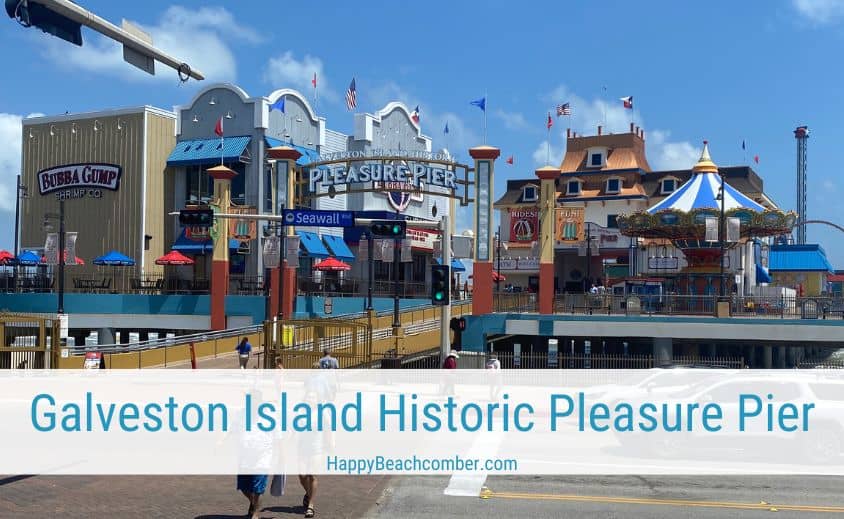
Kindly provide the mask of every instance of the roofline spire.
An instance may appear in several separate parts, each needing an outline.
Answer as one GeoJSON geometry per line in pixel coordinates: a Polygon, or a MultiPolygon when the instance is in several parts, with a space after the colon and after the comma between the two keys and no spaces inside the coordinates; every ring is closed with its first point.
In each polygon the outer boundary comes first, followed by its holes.
{"type": "Polygon", "coordinates": [[[699,160],[691,170],[695,173],[718,173],[718,167],[712,160],[708,148],[708,140],[703,140],[703,149],[699,160]]]}

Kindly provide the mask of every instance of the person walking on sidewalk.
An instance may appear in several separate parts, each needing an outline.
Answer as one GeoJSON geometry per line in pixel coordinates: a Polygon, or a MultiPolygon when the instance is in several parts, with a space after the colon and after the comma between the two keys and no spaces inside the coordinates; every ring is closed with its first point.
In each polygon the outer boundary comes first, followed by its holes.
{"type": "Polygon", "coordinates": [[[235,349],[238,353],[239,365],[240,369],[246,369],[250,356],[252,350],[252,346],[249,342],[247,337],[243,337],[236,347],[235,349]]]}

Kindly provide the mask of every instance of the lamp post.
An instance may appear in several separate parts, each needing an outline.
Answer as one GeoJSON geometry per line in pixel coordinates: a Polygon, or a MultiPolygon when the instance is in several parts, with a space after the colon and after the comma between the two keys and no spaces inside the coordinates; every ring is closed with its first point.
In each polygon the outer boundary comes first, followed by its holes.
{"type": "Polygon", "coordinates": [[[26,187],[21,184],[21,176],[19,173],[17,177],[15,217],[14,255],[15,256],[13,266],[12,286],[13,290],[17,291],[17,283],[18,269],[17,258],[19,254],[19,243],[20,211],[20,199],[28,197],[28,191],[26,187]]]}
{"type": "Polygon", "coordinates": [[[500,301],[500,292],[501,270],[501,229],[499,224],[499,226],[495,236],[496,242],[497,266],[496,286],[496,290],[498,294],[498,298],[500,301]]]}
{"type": "Polygon", "coordinates": [[[716,200],[720,200],[720,206],[719,229],[718,233],[719,237],[720,259],[720,297],[722,300],[725,296],[724,259],[725,255],[725,202],[724,177],[724,172],[719,170],[720,186],[716,200]]]}

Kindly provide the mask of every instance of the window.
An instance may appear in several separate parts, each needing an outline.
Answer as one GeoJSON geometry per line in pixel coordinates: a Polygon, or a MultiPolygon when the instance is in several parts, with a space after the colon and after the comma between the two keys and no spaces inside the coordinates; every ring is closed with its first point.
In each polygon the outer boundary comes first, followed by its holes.
{"type": "Polygon", "coordinates": [[[581,182],[578,180],[570,180],[567,184],[567,195],[579,195],[581,192],[581,182]]]}
{"type": "Polygon", "coordinates": [[[606,193],[619,193],[621,186],[621,180],[616,178],[608,179],[606,185],[606,193]]]}
{"type": "Polygon", "coordinates": [[[603,165],[603,157],[601,153],[592,153],[590,157],[590,166],[595,167],[599,167],[603,165]]]}
{"type": "Polygon", "coordinates": [[[618,215],[612,214],[611,215],[607,215],[607,228],[618,228],[617,219],[618,215]]]}
{"type": "Polygon", "coordinates": [[[523,201],[537,201],[537,190],[536,186],[531,185],[523,187],[523,201]]]}
{"type": "Polygon", "coordinates": [[[661,182],[661,194],[668,194],[673,192],[676,188],[676,179],[663,179],[661,182]]]}

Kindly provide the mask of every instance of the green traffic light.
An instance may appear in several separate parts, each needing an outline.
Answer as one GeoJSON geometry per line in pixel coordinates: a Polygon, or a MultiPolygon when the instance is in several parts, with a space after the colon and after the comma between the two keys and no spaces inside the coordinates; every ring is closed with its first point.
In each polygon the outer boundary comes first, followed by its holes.
{"type": "Polygon", "coordinates": [[[400,234],[401,228],[399,225],[393,225],[392,230],[393,234],[396,235],[400,234]]]}
{"type": "Polygon", "coordinates": [[[435,294],[435,299],[440,300],[444,299],[443,298],[443,294],[439,292],[435,294]]]}

